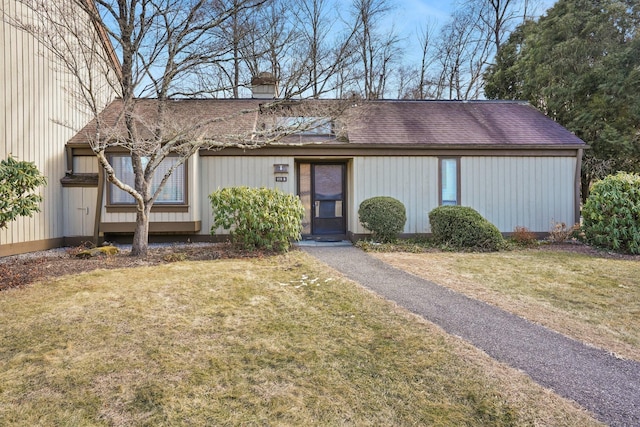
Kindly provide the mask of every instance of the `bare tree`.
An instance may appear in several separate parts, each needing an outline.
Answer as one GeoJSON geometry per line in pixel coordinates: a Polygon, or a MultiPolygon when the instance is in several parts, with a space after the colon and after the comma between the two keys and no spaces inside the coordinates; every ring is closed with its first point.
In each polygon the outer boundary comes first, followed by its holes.
{"type": "Polygon", "coordinates": [[[256,65],[260,70],[268,70],[279,82],[282,95],[286,98],[294,96],[296,89],[291,82],[291,75],[296,73],[297,60],[293,54],[294,50],[294,39],[298,36],[291,22],[292,18],[290,5],[284,0],[280,0],[271,5],[259,18],[263,25],[263,35],[254,42],[256,49],[262,52],[256,65]]]}
{"type": "Polygon", "coordinates": [[[354,23],[356,46],[361,67],[363,91],[366,99],[374,99],[383,97],[385,88],[393,61],[399,57],[400,50],[399,45],[399,37],[392,27],[390,30],[384,31],[379,28],[382,21],[392,9],[389,0],[353,0],[352,7],[352,15],[354,23]]]}
{"type": "Polygon", "coordinates": [[[437,98],[460,99],[475,99],[480,96],[482,80],[482,73],[490,55],[490,42],[482,31],[481,18],[472,10],[455,12],[451,21],[443,27],[438,41],[437,56],[440,68],[436,86],[436,94],[437,98]]]}
{"type": "Polygon", "coordinates": [[[311,82],[311,97],[318,98],[335,89],[336,78],[344,68],[352,65],[354,61],[354,44],[353,44],[356,28],[349,28],[345,35],[339,35],[335,17],[337,11],[331,8],[332,4],[329,0],[293,0],[292,5],[294,23],[297,41],[294,51],[296,56],[300,59],[297,69],[305,77],[299,76],[311,82]]]}
{"type": "Polygon", "coordinates": [[[537,9],[538,0],[465,0],[462,7],[467,10],[473,10],[481,20],[480,26],[482,31],[486,33],[487,37],[491,40],[495,54],[506,39],[510,32],[518,25],[532,17],[532,13],[537,9]]]}
{"type": "MultiPolygon", "coordinates": [[[[233,0],[231,4],[233,6],[233,10],[228,20],[220,26],[220,38],[222,42],[227,44],[229,48],[229,61],[222,61],[214,64],[218,69],[222,81],[226,81],[226,85],[221,86],[214,81],[209,88],[217,90],[221,88],[225,88],[232,98],[240,98],[239,90],[243,81],[248,81],[252,75],[256,75],[259,71],[255,69],[255,74],[246,76],[244,64],[253,60],[253,55],[249,54],[246,44],[249,37],[254,36],[258,32],[257,23],[252,14],[247,9],[241,8],[243,0],[233,0]]],[[[218,5],[213,6],[218,8],[222,7],[222,12],[227,5],[218,5]]],[[[211,75],[210,71],[202,74],[207,77],[211,75]]]]}
{"type": "Polygon", "coordinates": [[[433,43],[433,28],[431,24],[427,24],[426,26],[420,29],[417,38],[420,44],[421,51],[420,62],[420,67],[418,73],[418,81],[414,90],[413,98],[421,99],[425,99],[433,96],[432,89],[433,84],[432,80],[429,76],[430,70],[432,65],[436,59],[432,53],[433,43]]]}
{"type": "MultiPolygon", "coordinates": [[[[264,130],[211,134],[212,126],[230,120],[228,116],[210,117],[194,116],[184,120],[175,120],[175,96],[183,97],[200,93],[201,88],[189,90],[198,83],[197,75],[202,69],[229,58],[229,45],[220,42],[219,30],[236,16],[261,6],[266,0],[108,0],[62,0],[54,2],[47,0],[17,0],[28,9],[28,14],[11,22],[35,36],[78,84],[80,90],[76,95],[92,112],[95,126],[87,137],[107,180],[131,196],[136,205],[136,222],[131,255],[140,256],[147,254],[150,212],[173,172],[198,150],[204,147],[219,149],[229,146],[256,147],[287,136],[290,132],[277,132],[265,135],[264,130]],[[115,149],[129,154],[134,178],[129,185],[117,172],[108,153],[115,149]],[[98,85],[109,84],[118,101],[110,104],[108,114],[101,114],[106,105],[98,85]],[[107,36],[115,50],[111,46],[100,33],[107,36]],[[160,178],[153,182],[159,172],[160,178]]],[[[248,110],[236,114],[257,114],[248,110]]]]}

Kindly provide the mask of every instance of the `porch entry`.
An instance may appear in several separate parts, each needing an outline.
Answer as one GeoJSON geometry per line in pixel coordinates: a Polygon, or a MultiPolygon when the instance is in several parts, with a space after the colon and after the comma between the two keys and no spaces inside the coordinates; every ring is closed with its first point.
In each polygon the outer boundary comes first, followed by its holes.
{"type": "Polygon", "coordinates": [[[298,192],[305,210],[305,217],[303,221],[303,236],[309,236],[343,238],[346,233],[346,220],[345,185],[346,163],[299,162],[298,167],[298,192]]]}

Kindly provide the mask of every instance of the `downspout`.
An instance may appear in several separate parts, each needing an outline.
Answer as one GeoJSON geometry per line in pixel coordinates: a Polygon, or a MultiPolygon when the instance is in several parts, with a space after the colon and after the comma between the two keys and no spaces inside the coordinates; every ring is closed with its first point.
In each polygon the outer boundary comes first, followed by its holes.
{"type": "Polygon", "coordinates": [[[104,169],[99,166],[98,177],[98,190],[97,195],[95,217],[93,237],[93,243],[97,246],[99,241],[101,216],[104,194],[104,186],[105,181],[104,176],[104,169]]]}
{"type": "Polygon", "coordinates": [[[574,224],[580,224],[581,212],[581,172],[583,152],[584,150],[581,148],[577,150],[576,159],[576,165],[574,183],[574,224]]]}

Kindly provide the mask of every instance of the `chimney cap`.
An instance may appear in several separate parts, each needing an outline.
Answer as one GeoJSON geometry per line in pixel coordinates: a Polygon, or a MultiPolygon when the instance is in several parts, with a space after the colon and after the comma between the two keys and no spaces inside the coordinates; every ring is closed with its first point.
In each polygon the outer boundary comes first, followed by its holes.
{"type": "Polygon", "coordinates": [[[278,82],[277,81],[275,77],[272,73],[268,72],[260,72],[259,75],[252,78],[251,83],[253,86],[264,85],[274,85],[278,82]]]}

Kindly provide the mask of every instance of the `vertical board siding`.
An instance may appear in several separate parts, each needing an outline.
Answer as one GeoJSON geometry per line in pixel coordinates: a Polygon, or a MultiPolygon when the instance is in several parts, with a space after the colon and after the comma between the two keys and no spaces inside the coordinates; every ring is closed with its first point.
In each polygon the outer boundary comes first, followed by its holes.
{"type": "MultiPolygon", "coordinates": [[[[271,156],[263,157],[241,156],[219,156],[201,157],[200,164],[200,191],[199,195],[201,202],[201,216],[202,226],[200,234],[209,234],[213,221],[213,214],[208,196],[218,189],[236,186],[277,188],[286,193],[296,194],[295,162],[293,157],[271,156]],[[281,176],[287,176],[287,182],[275,182],[274,164],[289,164],[289,173],[281,176]]],[[[224,234],[225,230],[217,229],[216,234],[224,234]]]]}
{"type": "Polygon", "coordinates": [[[75,156],[73,159],[73,171],[76,173],[99,173],[98,161],[96,156],[75,156]]]}
{"type": "MultiPolygon", "coordinates": [[[[70,202],[64,198],[60,181],[66,170],[64,145],[90,118],[88,111],[83,111],[71,97],[74,84],[73,77],[56,70],[56,64],[46,49],[36,41],[33,36],[8,24],[4,18],[26,16],[26,9],[13,0],[3,0],[0,17],[0,158],[5,159],[11,154],[19,160],[33,162],[48,179],[47,185],[38,190],[44,199],[40,206],[41,211],[30,217],[21,217],[10,223],[6,229],[0,231],[0,252],[3,245],[52,240],[63,237],[65,233],[65,206],[70,202]]],[[[104,92],[105,99],[111,98],[111,93],[104,92]]],[[[95,171],[86,164],[87,171],[95,171]]]]}
{"type": "MultiPolygon", "coordinates": [[[[503,232],[511,232],[517,226],[523,226],[535,232],[549,232],[553,221],[571,224],[573,217],[573,203],[575,158],[549,157],[461,157],[460,168],[461,204],[476,209],[503,232]]],[[[373,196],[391,196],[401,201],[408,212],[404,233],[430,233],[428,213],[438,205],[438,158],[425,156],[388,157],[356,157],[349,162],[347,170],[348,230],[358,234],[368,233],[358,222],[357,211],[361,202],[373,196]]],[[[152,213],[152,221],[179,221],[202,220],[201,234],[209,234],[214,217],[207,196],[219,188],[239,186],[278,188],[285,192],[296,194],[296,171],[294,157],[209,156],[190,159],[189,174],[190,213],[152,213]],[[290,164],[286,183],[276,183],[273,164],[290,164]]],[[[104,217],[107,222],[133,222],[133,214],[113,213],[104,217]]],[[[224,235],[224,229],[216,232],[224,235]]]]}
{"type": "Polygon", "coordinates": [[[576,159],[571,157],[461,157],[461,204],[475,209],[503,232],[511,232],[518,226],[523,226],[534,232],[547,232],[551,230],[554,222],[563,222],[569,225],[573,223],[574,213],[574,179],[576,159]]]}
{"type": "Polygon", "coordinates": [[[197,151],[191,158],[187,160],[187,168],[188,174],[187,178],[188,186],[188,195],[189,211],[193,222],[202,220],[202,211],[201,207],[203,203],[209,202],[201,197],[200,184],[200,166],[201,159],[197,151]]]}
{"type": "Polygon", "coordinates": [[[352,204],[349,210],[349,230],[357,234],[369,232],[359,222],[357,214],[360,203],[369,198],[377,196],[388,196],[396,198],[404,204],[407,212],[407,220],[404,233],[424,233],[429,231],[428,212],[437,206],[438,200],[437,178],[438,166],[438,159],[434,157],[392,157],[354,157],[352,169],[353,190],[352,204]]]}
{"type": "MultiPolygon", "coordinates": [[[[158,222],[192,222],[197,220],[198,214],[198,206],[190,208],[188,212],[162,212],[152,211],[149,217],[149,221],[153,223],[158,222]]],[[[135,211],[127,212],[107,212],[105,207],[103,204],[101,216],[101,221],[107,223],[136,223],[136,215],[135,211]]],[[[105,189],[104,199],[106,202],[106,191],[105,189]]]]}

